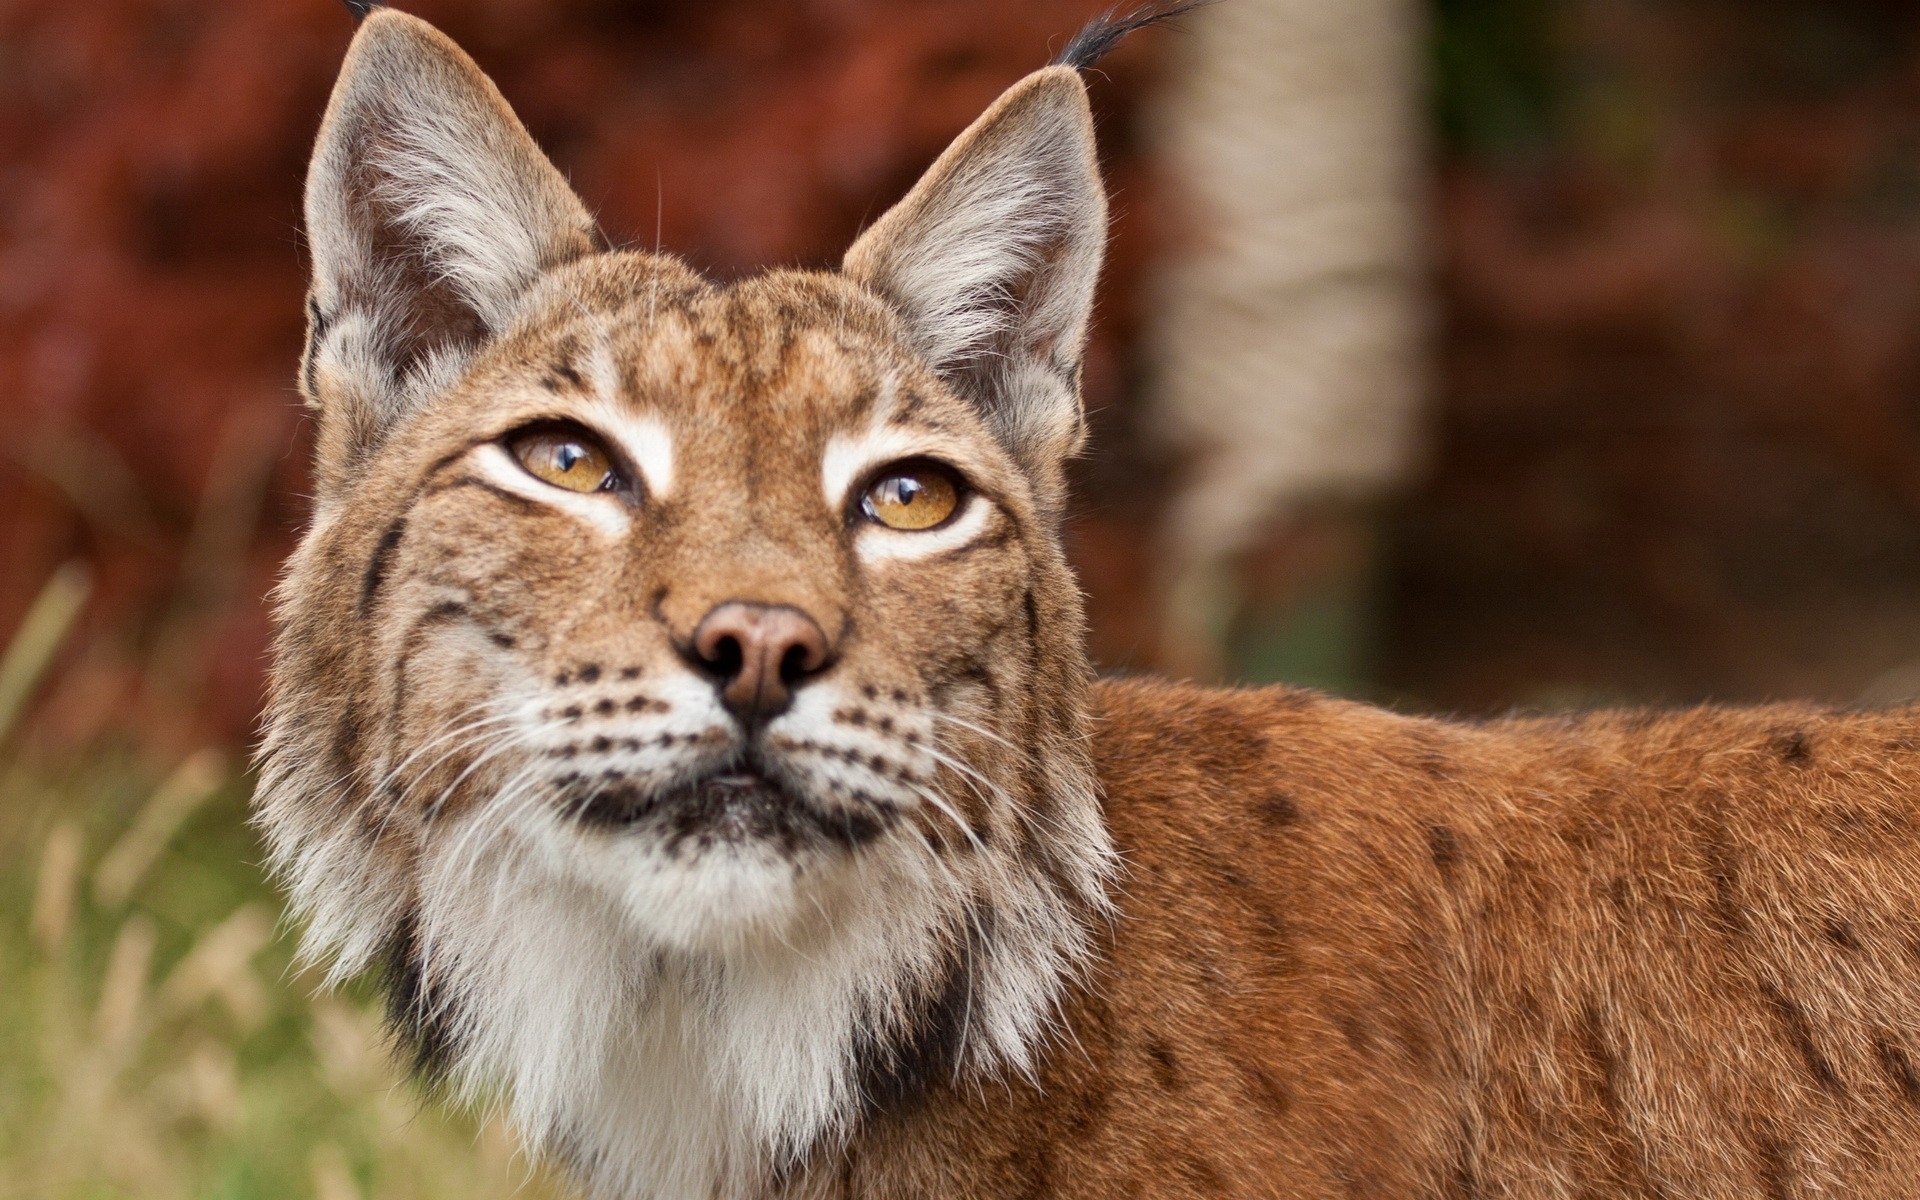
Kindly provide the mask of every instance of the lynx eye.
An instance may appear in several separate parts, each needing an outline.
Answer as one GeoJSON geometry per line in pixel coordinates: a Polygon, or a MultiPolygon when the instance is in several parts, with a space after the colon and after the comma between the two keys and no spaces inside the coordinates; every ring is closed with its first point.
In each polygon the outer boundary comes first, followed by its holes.
{"type": "Polygon", "coordinates": [[[960,482],[951,470],[939,464],[925,461],[897,464],[887,468],[869,485],[862,500],[862,510],[867,517],[890,529],[909,531],[928,530],[945,522],[958,508],[961,496],[960,482]]]}
{"type": "Polygon", "coordinates": [[[530,474],[554,486],[578,493],[588,493],[611,489],[619,482],[610,455],[598,440],[581,430],[564,426],[543,426],[520,431],[509,438],[507,445],[514,457],[530,474]]]}

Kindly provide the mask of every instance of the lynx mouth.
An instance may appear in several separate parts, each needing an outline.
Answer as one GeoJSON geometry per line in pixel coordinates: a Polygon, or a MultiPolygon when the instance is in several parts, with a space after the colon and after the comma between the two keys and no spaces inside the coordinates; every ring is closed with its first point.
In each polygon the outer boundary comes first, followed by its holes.
{"type": "Polygon", "coordinates": [[[852,850],[875,840],[891,825],[893,814],[863,803],[827,811],[802,793],[784,785],[758,763],[750,760],[725,765],[690,783],[664,791],[648,791],[619,780],[595,789],[571,806],[581,824],[604,831],[661,838],[669,853],[707,850],[723,845],[771,844],[790,854],[808,844],[833,843],[852,850]]]}

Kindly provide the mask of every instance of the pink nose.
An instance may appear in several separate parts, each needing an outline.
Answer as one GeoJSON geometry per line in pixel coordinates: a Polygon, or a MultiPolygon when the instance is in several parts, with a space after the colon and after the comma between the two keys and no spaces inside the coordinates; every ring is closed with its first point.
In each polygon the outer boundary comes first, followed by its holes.
{"type": "Polygon", "coordinates": [[[819,625],[806,613],[794,607],[733,601],[717,606],[702,619],[693,636],[692,650],[699,663],[713,676],[726,708],[743,721],[763,721],[781,713],[790,702],[792,689],[825,666],[832,651],[819,625]]]}

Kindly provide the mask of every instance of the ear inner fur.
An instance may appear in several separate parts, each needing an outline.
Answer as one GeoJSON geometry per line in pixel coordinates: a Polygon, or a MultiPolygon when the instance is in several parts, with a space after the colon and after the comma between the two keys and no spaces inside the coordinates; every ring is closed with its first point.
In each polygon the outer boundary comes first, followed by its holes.
{"type": "Polygon", "coordinates": [[[306,223],[315,271],[302,385],[321,418],[319,469],[323,489],[335,484],[395,421],[452,380],[474,348],[506,327],[523,292],[541,273],[599,248],[594,222],[479,68],[439,31],[408,15],[375,7],[362,20],[323,121],[306,187],[306,223]]]}
{"type": "Polygon", "coordinates": [[[1084,87],[1072,68],[1051,66],[1017,83],[951,145],[914,188],[848,250],[842,270],[889,301],[900,314],[912,341],[949,382],[976,403],[1003,441],[1057,504],[1059,464],[1079,447],[1083,432],[1079,390],[1080,362],[1104,247],[1106,206],[1084,87]]]}

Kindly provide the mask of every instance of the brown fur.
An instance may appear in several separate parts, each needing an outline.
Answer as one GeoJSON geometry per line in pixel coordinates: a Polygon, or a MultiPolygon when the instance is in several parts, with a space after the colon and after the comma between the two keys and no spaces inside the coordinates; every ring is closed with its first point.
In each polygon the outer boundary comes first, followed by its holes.
{"type": "Polygon", "coordinates": [[[427,1066],[479,1087],[504,1075],[522,1121],[606,1197],[1617,1196],[1907,1195],[1920,1175],[1920,716],[1771,709],[1447,725],[1286,690],[1235,692],[1088,679],[1078,594],[1059,547],[1062,464],[1080,440],[1077,376],[1103,217],[1084,99],[1071,71],[1052,67],[1015,86],[849,254],[844,274],[779,272],[721,287],[666,256],[604,252],[503,102],[456,47],[412,18],[379,11],[363,30],[323,131],[308,215],[319,234],[308,391],[321,423],[318,513],[284,583],[259,817],[316,945],[348,973],[385,957],[397,1025],[427,1066]],[[717,715],[689,642],[705,614],[742,601],[800,609],[832,648],[796,699],[837,696],[806,737],[717,715]],[[875,530],[833,490],[836,455],[879,430],[902,455],[940,458],[970,485],[978,522],[950,545],[875,530]],[[516,472],[502,447],[521,427],[570,419],[614,445],[627,482],[613,493],[565,495],[516,472]],[[779,804],[713,817],[697,781],[748,763],[778,778],[779,804]],[[840,980],[808,974],[866,936],[900,946],[840,980]],[[809,981],[743,1017],[727,1005],[787,975],[809,981]],[[783,1051],[816,1038],[827,1067],[810,1075],[783,1051]],[[420,205],[473,194],[485,205],[419,220],[420,205]],[[459,857],[477,829],[507,848],[459,857]],[[537,1043],[545,1025],[578,1019],[560,1045],[537,1043]],[[679,906],[723,883],[722,900],[688,915],[679,906]]]}
{"type": "Polygon", "coordinates": [[[1129,865],[1100,974],[1072,1003],[1073,1043],[1055,1056],[1039,1086],[948,1095],[862,1143],[837,1195],[1759,1197],[1912,1195],[1920,1165],[1920,714],[1842,714],[1799,706],[1456,724],[1414,719],[1281,688],[1237,693],[1131,681],[1096,689],[1096,756],[1110,825],[1129,865]]]}

